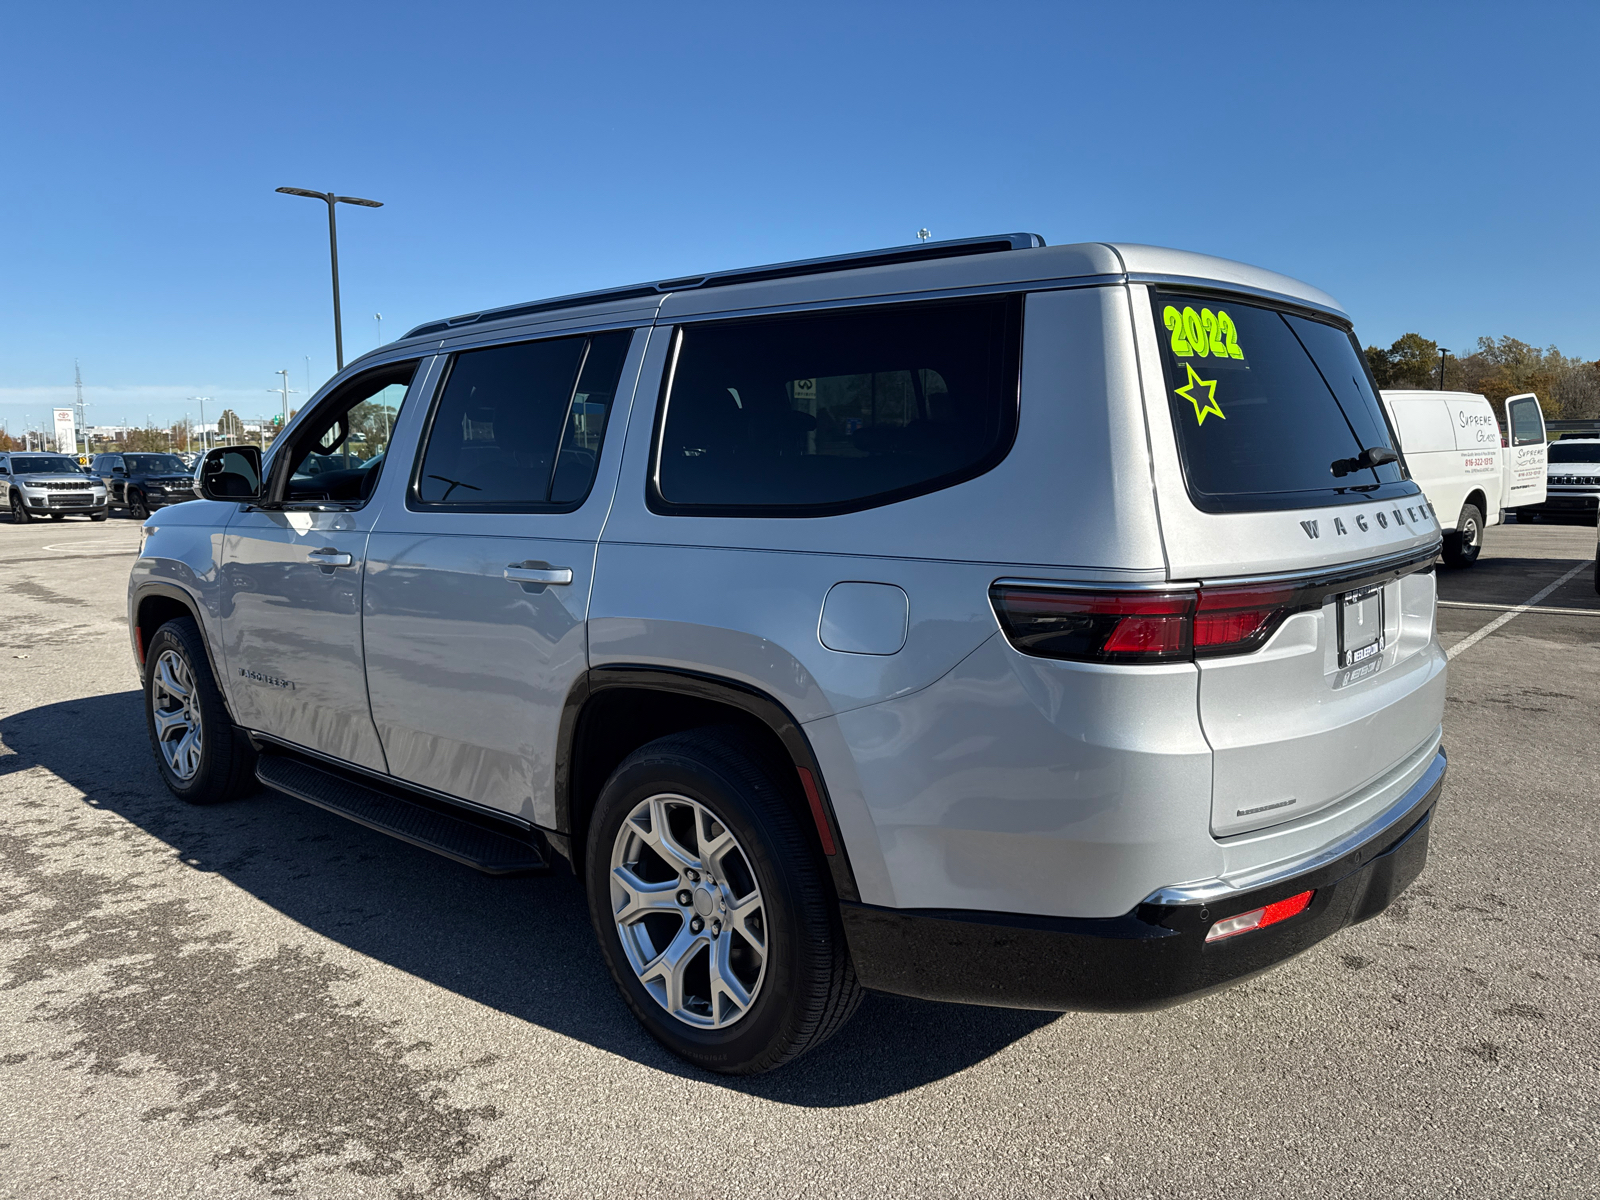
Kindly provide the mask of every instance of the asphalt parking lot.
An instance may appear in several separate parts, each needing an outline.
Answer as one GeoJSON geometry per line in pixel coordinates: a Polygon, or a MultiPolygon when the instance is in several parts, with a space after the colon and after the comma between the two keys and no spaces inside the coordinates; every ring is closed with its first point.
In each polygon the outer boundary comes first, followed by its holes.
{"type": "Polygon", "coordinates": [[[571,877],[493,880],[268,791],[213,810],[172,801],[151,762],[122,606],[136,523],[0,525],[0,1197],[152,1197],[983,1196],[990,1197],[1595,1196],[1599,1169],[1600,786],[1600,599],[1586,567],[1523,613],[1514,609],[1595,556],[1593,526],[1515,525],[1492,529],[1478,567],[1440,573],[1440,635],[1453,657],[1445,726],[1451,768],[1425,874],[1388,912],[1248,984],[1167,1012],[1119,1017],[959,1008],[871,995],[842,1035],[786,1072],[734,1081],[688,1070],[639,1031],[609,982],[571,877]]]}

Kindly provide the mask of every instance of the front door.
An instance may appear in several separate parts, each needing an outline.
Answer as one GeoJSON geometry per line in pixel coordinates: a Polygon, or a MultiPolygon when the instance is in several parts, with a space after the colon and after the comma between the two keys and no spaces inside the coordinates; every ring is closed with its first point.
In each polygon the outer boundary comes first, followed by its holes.
{"type": "Polygon", "coordinates": [[[1527,505],[1543,504],[1547,499],[1548,442],[1542,410],[1536,396],[1530,393],[1509,398],[1506,403],[1508,442],[1506,450],[1504,507],[1511,508],[1527,505]]]}
{"type": "Polygon", "coordinates": [[[586,621],[595,550],[615,483],[621,438],[605,449],[606,426],[623,423],[632,388],[645,337],[623,330],[462,351],[450,363],[403,499],[386,505],[369,539],[363,627],[372,713],[391,772],[400,779],[549,826],[554,820],[552,778],[562,704],[574,683],[587,669],[586,621]]]}
{"type": "Polygon", "coordinates": [[[395,418],[417,364],[409,362],[376,369],[333,393],[290,438],[269,464],[266,505],[242,504],[225,532],[221,571],[222,626],[228,689],[235,718],[243,727],[379,772],[386,768],[365,693],[360,610],[368,536],[380,505],[372,501],[395,418]]]}

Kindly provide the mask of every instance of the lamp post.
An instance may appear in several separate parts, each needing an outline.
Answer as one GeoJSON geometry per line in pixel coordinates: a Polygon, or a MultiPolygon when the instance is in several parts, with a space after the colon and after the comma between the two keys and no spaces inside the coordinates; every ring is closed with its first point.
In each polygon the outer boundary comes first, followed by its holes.
{"type": "Polygon", "coordinates": [[[209,442],[204,413],[204,404],[212,398],[194,396],[186,399],[199,403],[202,449],[202,453],[209,449],[209,442]]]}
{"type": "Polygon", "coordinates": [[[279,432],[286,428],[290,418],[288,396],[292,394],[299,394],[297,389],[289,388],[287,383],[288,369],[279,369],[276,373],[283,377],[281,387],[266,389],[270,392],[281,393],[282,405],[282,423],[279,428],[279,432]]]}
{"type": "Polygon", "coordinates": [[[1440,347],[1439,384],[1439,390],[1445,390],[1445,361],[1448,353],[1447,349],[1440,347]]]}
{"type": "Polygon", "coordinates": [[[373,208],[382,207],[382,202],[366,199],[288,187],[280,187],[275,190],[280,193],[318,199],[327,203],[328,211],[336,351],[336,370],[343,369],[342,339],[336,233],[335,207],[338,202],[373,208]]]}

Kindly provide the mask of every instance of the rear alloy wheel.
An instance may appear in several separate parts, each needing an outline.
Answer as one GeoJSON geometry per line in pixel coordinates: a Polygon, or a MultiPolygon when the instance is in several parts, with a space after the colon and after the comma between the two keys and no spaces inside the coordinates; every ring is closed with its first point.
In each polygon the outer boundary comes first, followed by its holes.
{"type": "Polygon", "coordinates": [[[781,1066],[829,1037],[848,1019],[861,998],[820,854],[791,797],[784,795],[759,751],[736,729],[714,729],[664,737],[635,751],[613,772],[596,804],[588,835],[584,870],[593,924],[609,969],[637,1020],[670,1051],[703,1068],[725,1074],[755,1074],[781,1066]]]}
{"type": "Polygon", "coordinates": [[[150,511],[143,493],[136,489],[129,489],[127,503],[128,511],[133,518],[142,521],[150,516],[150,511]]]}
{"type": "Polygon", "coordinates": [[[33,518],[32,513],[28,510],[20,493],[13,490],[10,495],[10,506],[13,523],[22,524],[28,524],[33,518]]]}
{"type": "Polygon", "coordinates": [[[1454,532],[1444,534],[1443,557],[1448,564],[1459,567],[1471,566],[1476,562],[1482,549],[1484,521],[1482,513],[1475,505],[1468,503],[1463,506],[1454,532]]]}
{"type": "Polygon", "coordinates": [[[152,637],[146,652],[145,703],[149,736],[163,780],[174,794],[189,803],[202,804],[220,802],[248,790],[253,780],[254,754],[246,740],[234,727],[209,666],[200,629],[191,617],[169,620],[152,637]]]}

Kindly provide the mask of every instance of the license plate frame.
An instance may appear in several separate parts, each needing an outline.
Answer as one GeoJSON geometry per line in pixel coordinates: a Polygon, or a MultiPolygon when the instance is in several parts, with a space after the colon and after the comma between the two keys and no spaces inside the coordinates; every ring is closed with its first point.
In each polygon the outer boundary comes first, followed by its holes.
{"type": "Polygon", "coordinates": [[[1384,618],[1383,587],[1371,586],[1340,594],[1336,600],[1338,618],[1338,664],[1343,668],[1367,662],[1380,655],[1384,647],[1384,618]]]}

